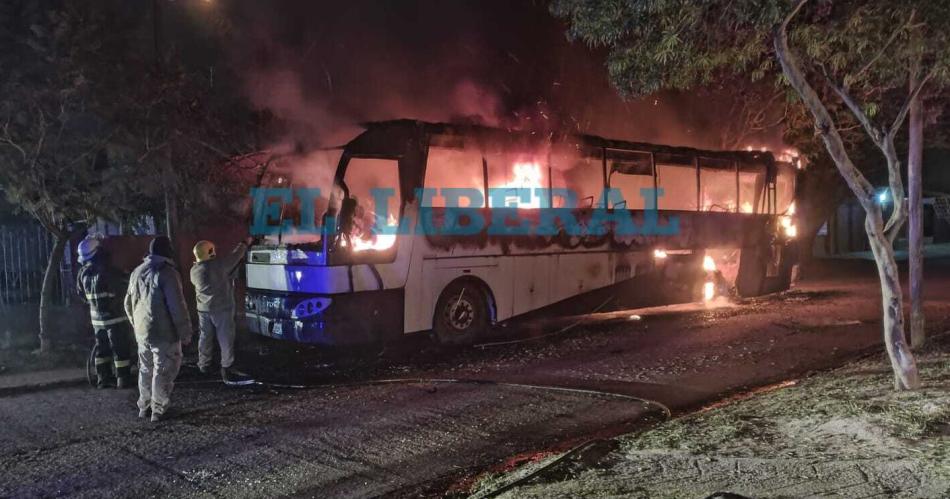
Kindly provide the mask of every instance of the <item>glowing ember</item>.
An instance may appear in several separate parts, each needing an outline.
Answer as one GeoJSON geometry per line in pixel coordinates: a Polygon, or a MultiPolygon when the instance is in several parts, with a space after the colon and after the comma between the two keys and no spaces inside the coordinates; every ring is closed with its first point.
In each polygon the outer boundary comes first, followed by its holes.
{"type": "MultiPolygon", "coordinates": [[[[391,248],[396,243],[396,234],[371,234],[364,238],[352,238],[354,252],[373,250],[379,251],[391,248]]],[[[398,223],[394,215],[390,214],[387,220],[387,225],[391,227],[398,223]]]]}
{"type": "Polygon", "coordinates": [[[714,259],[709,255],[705,255],[703,261],[703,270],[707,272],[712,272],[716,271],[716,265],[714,259]]]}
{"type": "Polygon", "coordinates": [[[655,249],[654,252],[654,257],[658,259],[663,259],[667,258],[668,255],[666,251],[662,249],[655,249]]]}
{"type": "Polygon", "coordinates": [[[523,201],[517,192],[510,196],[506,196],[504,205],[515,207],[522,209],[536,209],[541,207],[541,199],[534,195],[534,189],[543,187],[541,164],[534,162],[516,162],[513,167],[513,179],[501,187],[505,189],[531,189],[531,197],[530,201],[523,201]]]}

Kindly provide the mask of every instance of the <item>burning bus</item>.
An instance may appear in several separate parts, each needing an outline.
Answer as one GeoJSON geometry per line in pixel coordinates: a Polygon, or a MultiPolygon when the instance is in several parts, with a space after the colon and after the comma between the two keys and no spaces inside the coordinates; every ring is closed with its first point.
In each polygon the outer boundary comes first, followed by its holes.
{"type": "Polygon", "coordinates": [[[245,315],[251,333],[303,343],[349,345],[381,341],[404,334],[427,331],[440,343],[463,344],[475,341],[496,323],[537,312],[569,310],[566,305],[598,293],[646,295],[679,288],[681,300],[714,298],[718,293],[752,296],[788,288],[791,273],[794,220],[795,166],[778,162],[766,151],[711,151],[614,140],[588,135],[542,135],[480,126],[397,120],[365,124],[365,131],[337,151],[339,158],[331,188],[318,208],[279,209],[278,231],[248,250],[245,315]],[[287,219],[320,228],[310,233],[294,233],[287,219]],[[619,230],[624,223],[639,230],[619,230]]]}

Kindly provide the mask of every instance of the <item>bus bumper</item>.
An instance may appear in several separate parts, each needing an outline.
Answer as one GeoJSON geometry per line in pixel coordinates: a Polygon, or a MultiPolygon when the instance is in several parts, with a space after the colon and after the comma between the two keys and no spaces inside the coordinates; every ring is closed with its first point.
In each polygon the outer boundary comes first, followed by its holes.
{"type": "Polygon", "coordinates": [[[252,333],[277,339],[301,343],[334,346],[348,346],[369,344],[400,335],[403,331],[403,290],[374,291],[326,296],[280,294],[266,291],[250,290],[246,293],[245,318],[248,330],[252,333]]]}

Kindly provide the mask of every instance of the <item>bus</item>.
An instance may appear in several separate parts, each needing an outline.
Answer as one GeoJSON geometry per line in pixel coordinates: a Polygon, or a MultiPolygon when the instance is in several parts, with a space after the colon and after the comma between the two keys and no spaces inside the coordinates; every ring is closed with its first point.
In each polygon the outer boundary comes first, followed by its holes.
{"type": "Polygon", "coordinates": [[[564,313],[573,304],[595,295],[652,296],[669,289],[681,301],[714,299],[716,295],[753,296],[789,288],[793,254],[796,165],[776,161],[768,151],[716,151],[615,140],[589,135],[520,132],[477,125],[395,120],[364,124],[364,131],[336,152],[339,158],[329,191],[315,213],[280,209],[280,219],[320,220],[320,229],[300,234],[281,227],[247,250],[245,313],[250,332],[281,340],[324,345],[355,345],[387,341],[409,333],[428,332],[442,344],[468,344],[479,340],[499,323],[534,313],[564,313]],[[585,234],[567,230],[569,225],[583,225],[596,216],[626,216],[657,230],[621,233],[614,224],[585,234]],[[459,223],[460,231],[411,230],[445,222],[450,207],[461,207],[471,216],[505,225],[459,223]],[[547,220],[547,231],[520,231],[524,227],[540,227],[540,219],[547,220]]]}

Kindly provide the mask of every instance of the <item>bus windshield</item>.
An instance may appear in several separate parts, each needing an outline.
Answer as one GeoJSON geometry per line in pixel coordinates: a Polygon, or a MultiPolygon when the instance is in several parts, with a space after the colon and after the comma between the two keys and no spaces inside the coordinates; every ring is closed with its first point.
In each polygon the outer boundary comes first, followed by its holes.
{"type": "Polygon", "coordinates": [[[385,158],[352,157],[347,161],[341,187],[346,189],[347,196],[340,208],[340,225],[337,246],[354,252],[377,251],[387,250],[394,246],[396,239],[396,234],[382,233],[380,228],[395,225],[399,215],[401,195],[399,180],[398,160],[385,158]],[[377,210],[377,197],[386,198],[385,213],[377,210]]]}
{"type": "MultiPolygon", "coordinates": [[[[313,200],[314,219],[318,225],[327,211],[333,182],[333,174],[336,170],[343,152],[343,148],[328,148],[315,150],[305,154],[280,157],[272,159],[270,166],[262,172],[258,183],[260,187],[271,188],[284,188],[294,190],[303,188],[319,189],[320,195],[313,200]]],[[[320,234],[311,230],[298,230],[301,226],[301,199],[295,191],[291,203],[281,203],[280,220],[271,220],[270,223],[276,225],[284,221],[290,221],[289,228],[264,236],[263,241],[265,245],[313,245],[319,243],[320,234]]]]}

